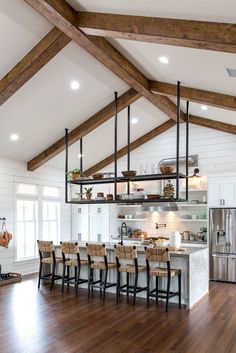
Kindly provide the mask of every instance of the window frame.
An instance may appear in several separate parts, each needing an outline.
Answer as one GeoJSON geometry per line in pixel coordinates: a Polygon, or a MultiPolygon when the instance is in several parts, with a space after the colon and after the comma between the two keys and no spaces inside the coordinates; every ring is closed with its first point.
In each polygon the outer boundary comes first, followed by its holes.
{"type": "Polygon", "coordinates": [[[15,235],[13,238],[13,257],[14,257],[13,261],[17,263],[30,261],[34,260],[38,260],[37,241],[36,244],[36,253],[35,251],[36,256],[34,257],[18,259],[17,256],[17,202],[19,199],[26,200],[37,200],[37,210],[36,233],[36,239],[42,239],[43,219],[43,201],[55,201],[59,203],[58,232],[57,239],[57,243],[59,243],[62,232],[62,224],[61,220],[62,216],[62,185],[57,182],[53,183],[47,182],[43,182],[31,180],[21,179],[16,179],[14,183],[15,184],[14,191],[15,189],[14,198],[14,225],[13,230],[15,235]],[[37,186],[38,191],[38,195],[20,194],[17,193],[18,184],[31,184],[37,186]],[[55,187],[59,189],[59,196],[55,197],[43,196],[43,187],[55,187]]]}

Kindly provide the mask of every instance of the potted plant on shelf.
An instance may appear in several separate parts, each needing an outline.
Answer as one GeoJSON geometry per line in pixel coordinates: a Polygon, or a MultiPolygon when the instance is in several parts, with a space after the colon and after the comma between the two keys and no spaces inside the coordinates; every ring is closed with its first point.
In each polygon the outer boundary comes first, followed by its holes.
{"type": "Polygon", "coordinates": [[[90,188],[85,188],[86,192],[86,193],[85,196],[86,194],[86,199],[89,200],[91,200],[92,194],[93,187],[92,189],[92,187],[90,188]]]}
{"type": "Polygon", "coordinates": [[[69,179],[74,181],[78,180],[81,176],[81,172],[80,169],[74,169],[70,171],[67,173],[67,175],[69,179]]]}

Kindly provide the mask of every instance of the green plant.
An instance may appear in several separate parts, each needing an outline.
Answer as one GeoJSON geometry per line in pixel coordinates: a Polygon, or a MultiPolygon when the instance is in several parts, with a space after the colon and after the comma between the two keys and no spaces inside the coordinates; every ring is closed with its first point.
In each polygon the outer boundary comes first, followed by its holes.
{"type": "Polygon", "coordinates": [[[81,173],[80,169],[76,168],[77,169],[74,169],[68,172],[67,175],[78,174],[79,174],[81,173]]]}
{"type": "Polygon", "coordinates": [[[93,189],[93,187],[89,187],[91,188],[85,188],[87,194],[91,194],[91,193],[93,189]]]}

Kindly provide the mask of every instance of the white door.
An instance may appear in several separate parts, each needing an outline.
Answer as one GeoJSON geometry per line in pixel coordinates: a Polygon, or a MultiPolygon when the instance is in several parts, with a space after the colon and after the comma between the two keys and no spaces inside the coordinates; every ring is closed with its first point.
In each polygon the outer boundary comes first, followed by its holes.
{"type": "Polygon", "coordinates": [[[234,178],[230,178],[226,180],[224,184],[224,193],[225,191],[224,200],[224,206],[231,207],[236,207],[236,179],[234,178]]]}
{"type": "Polygon", "coordinates": [[[88,209],[89,211],[88,205],[73,205],[72,210],[72,240],[79,241],[88,241],[89,239],[89,214],[88,209]]]}

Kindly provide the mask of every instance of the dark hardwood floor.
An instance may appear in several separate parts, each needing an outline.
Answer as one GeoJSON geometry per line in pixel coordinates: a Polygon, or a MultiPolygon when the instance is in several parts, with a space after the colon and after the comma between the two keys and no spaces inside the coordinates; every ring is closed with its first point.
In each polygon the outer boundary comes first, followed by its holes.
{"type": "Polygon", "coordinates": [[[69,353],[150,353],[154,352],[161,353],[173,352],[178,353],[236,353],[236,284],[211,283],[209,296],[205,297],[199,305],[190,311],[183,309],[179,310],[176,305],[171,305],[167,315],[164,310],[164,304],[152,305],[147,310],[143,299],[137,299],[137,305],[127,304],[124,297],[119,305],[116,305],[114,295],[107,295],[106,302],[102,302],[96,293],[88,303],[86,290],[81,290],[77,298],[75,297],[72,289],[62,296],[60,292],[60,286],[56,286],[53,292],[49,292],[48,286],[44,286],[38,292],[36,276],[28,276],[20,283],[10,285],[0,288],[0,353],[42,353],[46,352],[69,353]]]}

